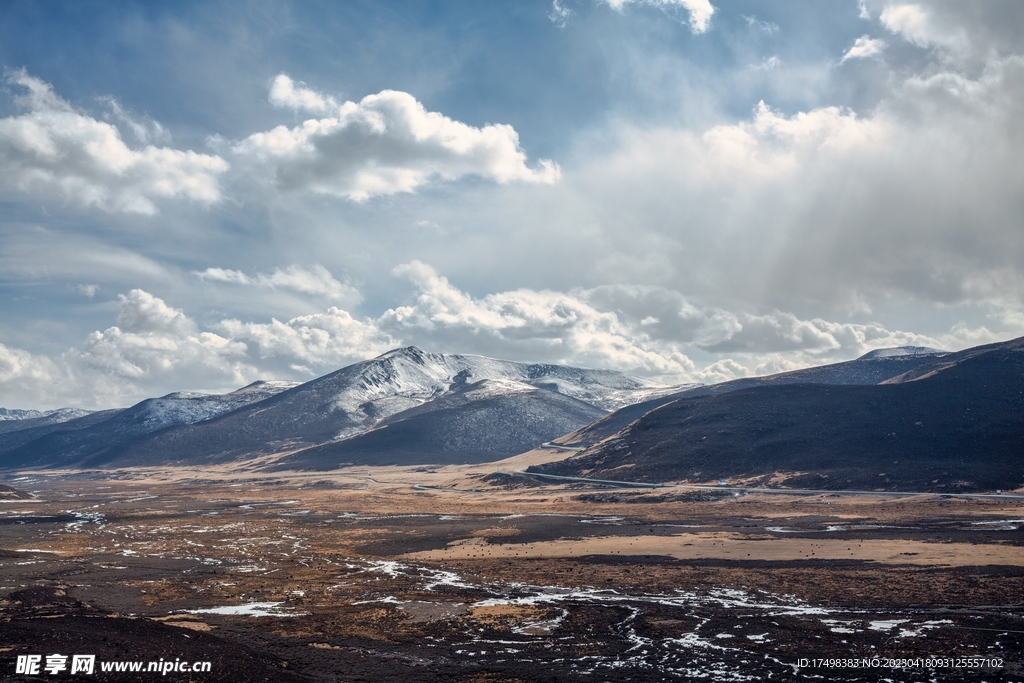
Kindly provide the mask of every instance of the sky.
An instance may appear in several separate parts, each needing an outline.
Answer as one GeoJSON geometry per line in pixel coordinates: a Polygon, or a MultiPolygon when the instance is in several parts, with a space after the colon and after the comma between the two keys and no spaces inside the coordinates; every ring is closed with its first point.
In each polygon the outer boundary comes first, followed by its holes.
{"type": "Polygon", "coordinates": [[[912,345],[952,350],[1024,336],[1024,6],[1017,2],[920,1],[520,0],[513,2],[123,2],[28,0],[0,5],[0,401],[5,408],[118,407],[174,391],[228,391],[258,379],[308,380],[399,346],[618,370],[664,383],[715,382],[852,359],[875,348],[912,345]]]}

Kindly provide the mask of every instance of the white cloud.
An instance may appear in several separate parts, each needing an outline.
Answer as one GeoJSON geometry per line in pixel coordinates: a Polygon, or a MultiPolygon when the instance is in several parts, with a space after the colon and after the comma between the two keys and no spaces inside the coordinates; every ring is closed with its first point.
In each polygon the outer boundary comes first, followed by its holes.
{"type": "Polygon", "coordinates": [[[20,70],[8,74],[7,82],[25,89],[28,93],[15,100],[28,112],[0,119],[0,187],[51,196],[85,206],[94,206],[106,211],[147,214],[157,213],[154,199],[179,197],[210,205],[221,197],[218,179],[229,167],[220,157],[150,145],[135,150],[127,146],[115,126],[79,112],[54,93],[50,85],[20,70]]]}
{"type": "Polygon", "coordinates": [[[840,64],[852,59],[860,59],[872,57],[881,53],[885,47],[885,42],[879,39],[873,39],[866,35],[857,39],[852,47],[850,47],[840,60],[840,64]]]}
{"type": "Polygon", "coordinates": [[[675,377],[685,375],[694,367],[685,355],[672,348],[657,350],[646,344],[646,334],[621,321],[614,312],[596,309],[577,294],[523,289],[492,294],[476,299],[461,291],[428,265],[415,261],[395,268],[394,274],[408,278],[420,291],[415,304],[390,309],[378,319],[377,325],[393,337],[451,350],[474,348],[486,354],[615,368],[645,375],[675,377]]]}
{"type": "Polygon", "coordinates": [[[609,6],[618,11],[622,11],[626,4],[643,4],[665,8],[684,8],[689,14],[689,22],[692,32],[696,34],[706,32],[709,26],[711,18],[715,11],[709,0],[606,0],[609,6]]]}
{"type": "Polygon", "coordinates": [[[16,408],[23,405],[30,406],[41,405],[54,406],[67,399],[60,389],[66,385],[66,378],[57,364],[47,357],[32,354],[24,350],[8,347],[0,342],[0,395],[6,408],[16,408]]]}
{"type": "Polygon", "coordinates": [[[755,28],[764,33],[771,35],[779,31],[780,27],[773,22],[769,22],[757,19],[755,16],[746,15],[742,15],[742,17],[750,27],[755,28]]]}
{"type": "Polygon", "coordinates": [[[89,298],[93,298],[99,289],[99,286],[96,284],[79,284],[76,288],[79,293],[89,298]]]}
{"type": "Polygon", "coordinates": [[[276,268],[270,275],[261,273],[251,277],[242,271],[212,267],[193,273],[202,280],[273,289],[280,288],[289,289],[297,292],[321,297],[334,301],[343,301],[351,305],[359,303],[361,297],[356,289],[349,284],[339,281],[325,268],[320,263],[307,267],[294,264],[284,269],[276,268]]]}
{"type": "Polygon", "coordinates": [[[8,406],[22,404],[52,407],[71,405],[94,408],[121,407],[148,397],[182,389],[220,389],[237,388],[257,378],[260,374],[247,357],[247,347],[242,343],[198,328],[182,311],[171,308],[162,300],[142,290],[133,290],[119,297],[118,325],[89,334],[82,344],[53,359],[0,345],[0,395],[8,406]]]}
{"type": "Polygon", "coordinates": [[[965,49],[968,43],[967,35],[962,28],[940,24],[929,10],[918,4],[890,4],[883,9],[880,16],[881,23],[891,32],[899,35],[909,42],[921,48],[940,47],[959,51],[965,49]]]}
{"type": "Polygon", "coordinates": [[[326,313],[301,316],[285,321],[273,320],[269,323],[244,322],[237,320],[224,320],[217,326],[227,337],[245,344],[251,357],[263,367],[275,369],[279,376],[287,368],[309,376],[320,375],[356,361],[375,356],[400,345],[399,341],[379,329],[373,321],[360,321],[344,310],[332,306],[326,313]]]}
{"type": "MultiPolygon", "coordinates": [[[[308,120],[293,128],[280,126],[270,131],[254,134],[232,147],[237,157],[264,165],[281,189],[306,190],[361,201],[373,196],[413,191],[431,181],[477,176],[500,182],[554,183],[561,174],[555,163],[542,159],[535,168],[529,168],[514,128],[500,123],[477,128],[451,119],[439,113],[427,111],[411,94],[388,90],[364,98],[359,102],[345,102],[329,117],[308,120]]],[[[280,102],[299,103],[308,108],[328,107],[328,101],[306,89],[281,88],[280,102]]]]}
{"type": "Polygon", "coordinates": [[[574,13],[572,10],[566,7],[558,0],[552,0],[552,8],[548,15],[549,20],[554,24],[560,28],[564,28],[570,18],[574,13]]]}
{"type": "Polygon", "coordinates": [[[339,110],[339,105],[333,97],[323,95],[305,87],[306,84],[300,82],[297,86],[291,78],[284,74],[279,74],[273,81],[269,95],[269,101],[275,106],[307,111],[314,113],[324,114],[339,110]]]}
{"type": "Polygon", "coordinates": [[[1024,56],[992,59],[982,70],[965,75],[946,66],[897,80],[876,107],[865,115],[838,106],[783,113],[760,102],[749,118],[697,132],[673,127],[622,128],[613,153],[604,152],[565,179],[572,201],[545,207],[562,221],[590,227],[595,248],[585,255],[617,278],[661,283],[710,301],[740,301],[745,309],[765,310],[804,301],[822,310],[866,313],[902,296],[943,305],[1024,300],[1024,244],[1019,237],[1024,211],[1020,201],[1024,178],[1016,151],[1024,144],[1024,56]],[[614,253],[614,267],[604,267],[614,253]],[[629,270],[631,260],[643,265],[629,270]]]}
{"type": "Polygon", "coordinates": [[[130,132],[141,144],[147,144],[152,142],[169,143],[171,139],[170,132],[158,122],[151,119],[140,120],[127,113],[115,98],[107,96],[99,98],[110,108],[110,115],[130,132]]]}
{"type": "Polygon", "coordinates": [[[392,308],[375,318],[358,319],[340,307],[330,307],[325,312],[266,322],[224,319],[204,330],[183,311],[138,288],[118,297],[117,325],[89,334],[82,343],[54,360],[0,344],[0,394],[8,407],[115,407],[176,390],[231,390],[259,378],[308,379],[409,343],[440,352],[475,353],[516,360],[608,368],[670,382],[716,382],[854,358],[874,348],[909,345],[956,349],[1024,334],[1024,318],[1017,309],[1005,309],[992,316],[993,329],[958,324],[937,337],[890,330],[879,324],[854,324],[802,319],[782,310],[758,314],[695,306],[679,293],[662,288],[619,285],[567,292],[521,289],[474,297],[459,289],[425,263],[415,261],[396,268],[395,275],[409,279],[417,293],[411,304],[392,308]],[[687,351],[708,357],[701,366],[693,361],[687,351]]]}

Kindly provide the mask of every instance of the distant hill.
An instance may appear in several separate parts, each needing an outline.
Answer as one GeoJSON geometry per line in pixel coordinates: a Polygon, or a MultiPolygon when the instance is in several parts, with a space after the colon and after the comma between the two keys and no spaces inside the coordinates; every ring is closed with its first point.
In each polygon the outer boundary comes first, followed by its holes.
{"type": "Polygon", "coordinates": [[[559,443],[576,446],[594,444],[614,434],[635,420],[656,408],[684,397],[691,398],[716,395],[753,387],[816,383],[832,385],[875,385],[932,362],[948,354],[944,351],[922,347],[909,346],[874,350],[854,360],[781,373],[764,377],[744,378],[707,386],[697,385],[672,394],[659,396],[646,401],[622,408],[573,433],[559,439],[559,443]]]}
{"type": "MultiPolygon", "coordinates": [[[[96,425],[45,434],[5,449],[0,438],[0,463],[6,466],[42,465],[117,466],[124,465],[221,462],[332,444],[327,462],[337,462],[343,450],[365,462],[368,453],[376,453],[380,462],[415,459],[421,462],[451,461],[452,457],[478,459],[490,452],[496,460],[534,447],[546,440],[582,426],[610,410],[678,389],[611,371],[505,361],[480,356],[433,354],[408,346],[353,365],[286,390],[259,397],[247,394],[228,407],[226,401],[238,391],[205,404],[201,395],[176,395],[145,401],[96,425]],[[342,447],[333,445],[386,425],[391,430],[342,447]],[[460,450],[445,452],[443,444],[457,444],[460,450]],[[449,437],[442,436],[447,424],[455,430],[449,437]],[[446,418],[427,417],[427,413],[442,413],[446,418]],[[470,435],[470,425],[476,425],[479,435],[470,435]],[[431,447],[411,445],[418,439],[431,447]]],[[[294,462],[311,467],[323,467],[318,454],[309,453],[294,462]]]]}
{"type": "Polygon", "coordinates": [[[304,450],[280,460],[274,469],[332,469],[345,464],[438,464],[494,461],[526,451],[604,415],[605,411],[572,397],[526,384],[502,380],[484,380],[465,386],[423,405],[391,416],[372,429],[359,435],[304,450]]]}
{"type": "Polygon", "coordinates": [[[810,381],[792,382],[793,372],[730,391],[691,391],[644,414],[611,436],[569,459],[530,469],[553,474],[651,482],[681,481],[706,482],[722,478],[766,483],[777,472],[791,475],[784,486],[829,489],[964,491],[1008,489],[1024,486],[1024,338],[948,354],[887,355],[874,353],[840,367],[910,358],[923,361],[893,376],[889,365],[880,375],[891,374],[875,384],[824,384],[821,377],[837,377],[835,365],[802,376],[810,381]]]}
{"type": "Polygon", "coordinates": [[[46,411],[9,409],[0,408],[0,434],[31,428],[62,423],[88,415],[93,411],[73,408],[64,408],[46,411]]]}
{"type": "Polygon", "coordinates": [[[159,398],[147,399],[127,409],[100,411],[57,422],[47,422],[47,417],[19,420],[24,429],[0,432],[0,465],[5,466],[43,465],[71,465],[103,453],[115,452],[153,433],[172,427],[200,422],[251,403],[260,401],[295,386],[296,382],[258,381],[227,394],[173,393],[159,398]]]}

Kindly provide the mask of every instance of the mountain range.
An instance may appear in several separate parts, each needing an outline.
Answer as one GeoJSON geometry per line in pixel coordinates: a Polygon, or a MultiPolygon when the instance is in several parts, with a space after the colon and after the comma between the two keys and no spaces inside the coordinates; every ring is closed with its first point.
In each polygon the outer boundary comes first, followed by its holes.
{"type": "Polygon", "coordinates": [[[271,470],[329,470],[347,465],[435,464],[497,461],[552,441],[579,451],[567,458],[552,451],[553,461],[530,469],[539,473],[647,482],[734,482],[825,489],[963,491],[1024,486],[1024,338],[953,353],[916,346],[876,350],[852,361],[711,385],[665,386],[616,372],[498,360],[479,356],[429,353],[414,347],[397,349],[304,383],[258,382],[226,394],[175,393],[124,409],[86,413],[69,409],[44,414],[6,409],[0,416],[0,467],[109,467],[237,462],[271,470]]]}
{"type": "MultiPolygon", "coordinates": [[[[715,482],[722,478],[734,483],[825,489],[900,490],[948,492],[1013,489],[1024,486],[1024,342],[1024,338],[953,353],[871,354],[856,361],[746,382],[681,392],[570,458],[529,469],[550,474],[648,482],[715,482]],[[839,373],[850,372],[858,381],[836,382],[839,373]],[[890,375],[875,383],[860,381],[890,375]],[[898,365],[909,357],[909,366],[898,365]]],[[[604,434],[600,421],[571,436],[577,438],[604,434]]],[[[614,413],[604,420],[617,421],[614,413]]]]}
{"type": "Polygon", "coordinates": [[[5,466],[110,466],[179,463],[215,463],[322,447],[321,451],[295,455],[292,465],[322,469],[348,462],[466,462],[501,459],[578,428],[614,409],[679,389],[614,372],[553,365],[520,363],[469,355],[433,354],[408,346],[302,384],[261,382],[224,395],[176,394],[145,401],[125,410],[86,416],[0,435],[0,462],[5,466]]]}
{"type": "Polygon", "coordinates": [[[879,384],[946,355],[947,351],[915,346],[906,346],[873,350],[854,360],[813,367],[766,376],[742,378],[708,386],[686,387],[679,392],[666,394],[617,410],[578,431],[559,439],[559,443],[574,446],[586,446],[603,440],[654,409],[683,397],[692,398],[722,394],[748,388],[794,384],[863,385],[879,384]]]}

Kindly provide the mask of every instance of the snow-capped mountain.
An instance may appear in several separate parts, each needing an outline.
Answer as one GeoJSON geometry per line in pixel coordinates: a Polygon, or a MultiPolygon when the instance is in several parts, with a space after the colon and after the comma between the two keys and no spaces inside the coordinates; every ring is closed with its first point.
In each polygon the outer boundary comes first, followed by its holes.
{"type": "Polygon", "coordinates": [[[169,426],[194,424],[264,399],[299,385],[301,382],[260,380],[232,392],[224,394],[206,394],[195,392],[175,392],[159,398],[147,399],[123,411],[114,419],[124,433],[137,434],[154,432],[169,426]]]}
{"type": "Polygon", "coordinates": [[[388,352],[372,360],[357,364],[321,379],[337,378],[336,392],[330,399],[331,409],[345,414],[352,424],[340,430],[336,436],[343,437],[358,433],[390,416],[428,402],[464,386],[491,379],[488,390],[494,392],[516,392],[519,385],[553,391],[609,411],[663,394],[679,391],[682,387],[669,387],[613,371],[595,370],[548,364],[527,364],[472,355],[438,354],[425,352],[415,347],[407,347],[388,352]]]}
{"type": "Polygon", "coordinates": [[[173,426],[194,424],[267,398],[300,384],[286,381],[257,381],[238,390],[224,394],[205,394],[190,392],[173,393],[159,398],[147,399],[127,409],[91,413],[74,409],[53,411],[40,418],[24,418],[17,422],[0,422],[0,460],[59,461],[117,448],[136,438],[173,426]],[[52,421],[50,415],[73,415],[68,419],[52,421]]]}
{"type": "MultiPolygon", "coordinates": [[[[517,440],[509,441],[492,432],[481,437],[489,443],[537,445],[564,432],[552,433],[554,426],[568,432],[617,407],[680,390],[616,372],[545,364],[528,364],[470,355],[437,354],[410,347],[394,350],[265,398],[227,408],[230,393],[215,400],[200,395],[178,394],[142,402],[118,415],[116,421],[120,441],[111,445],[108,439],[90,439],[91,444],[44,438],[1,456],[6,460],[67,462],[68,456],[84,464],[217,461],[297,450],[358,436],[396,416],[416,417],[418,426],[436,435],[445,429],[423,415],[435,412],[461,424],[470,424],[456,415],[481,415],[481,405],[498,414],[544,415],[538,406],[545,405],[551,419],[535,421],[537,426],[519,429],[517,440]],[[497,400],[517,396],[516,400],[497,400]]],[[[467,443],[468,435],[458,439],[467,443]]]]}
{"type": "Polygon", "coordinates": [[[35,427],[57,424],[89,415],[92,411],[75,408],[63,408],[45,411],[10,409],[0,408],[0,434],[35,427]]]}
{"type": "Polygon", "coordinates": [[[353,436],[299,451],[279,460],[274,469],[332,469],[345,464],[437,464],[493,461],[529,450],[607,414],[602,409],[564,394],[508,379],[487,379],[458,386],[432,400],[386,418],[370,429],[353,436]]]}

